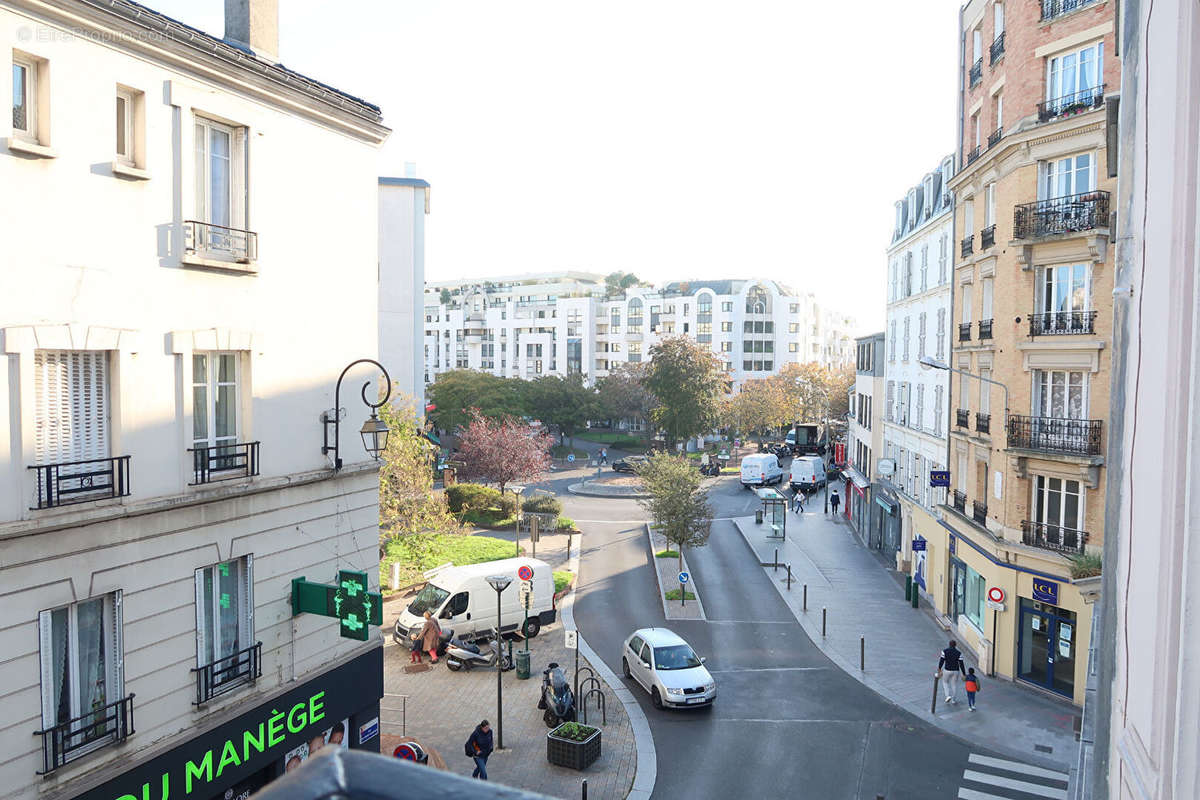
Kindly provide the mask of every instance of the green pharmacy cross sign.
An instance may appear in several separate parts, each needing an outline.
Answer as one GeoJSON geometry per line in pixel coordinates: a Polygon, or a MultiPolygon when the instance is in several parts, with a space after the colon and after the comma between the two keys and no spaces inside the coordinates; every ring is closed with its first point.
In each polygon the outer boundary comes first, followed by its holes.
{"type": "Polygon", "coordinates": [[[306,581],[303,576],[293,579],[291,596],[293,616],[303,613],[313,613],[338,619],[342,637],[364,641],[368,639],[369,625],[383,625],[381,594],[368,592],[367,573],[343,570],[338,572],[336,585],[321,584],[306,581]]]}

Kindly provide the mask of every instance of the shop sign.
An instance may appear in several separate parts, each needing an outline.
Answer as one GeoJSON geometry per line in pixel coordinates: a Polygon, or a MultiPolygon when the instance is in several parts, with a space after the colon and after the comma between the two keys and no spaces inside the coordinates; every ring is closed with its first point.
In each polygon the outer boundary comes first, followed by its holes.
{"type": "Polygon", "coordinates": [[[367,641],[369,634],[369,625],[382,626],[382,594],[369,592],[366,572],[342,570],[338,574],[336,586],[307,582],[303,576],[293,579],[291,596],[293,616],[303,613],[313,613],[338,619],[341,637],[367,641]]]}
{"type": "Polygon", "coordinates": [[[931,487],[942,487],[949,488],[950,484],[950,472],[947,470],[932,470],[929,472],[930,484],[931,487]]]}
{"type": "Polygon", "coordinates": [[[917,552],[922,552],[926,551],[927,541],[921,538],[917,538],[912,540],[912,551],[917,552]]]}
{"type": "Polygon", "coordinates": [[[878,474],[884,477],[889,477],[894,474],[896,466],[893,459],[882,458],[877,461],[877,470],[878,474]]]}
{"type": "Polygon", "coordinates": [[[1059,601],[1059,584],[1046,580],[1035,577],[1032,582],[1033,592],[1033,599],[1037,601],[1054,605],[1058,605],[1059,601]]]}
{"type": "Polygon", "coordinates": [[[379,732],[379,717],[374,717],[366,723],[360,726],[359,744],[369,741],[377,736],[379,732]]]}

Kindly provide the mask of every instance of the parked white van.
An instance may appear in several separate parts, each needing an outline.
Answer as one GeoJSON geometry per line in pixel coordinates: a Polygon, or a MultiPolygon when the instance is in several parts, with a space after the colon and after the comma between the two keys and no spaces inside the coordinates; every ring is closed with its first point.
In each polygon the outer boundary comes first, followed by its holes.
{"type": "Polygon", "coordinates": [[[424,574],[428,582],[400,615],[395,625],[394,638],[404,645],[414,629],[419,630],[424,623],[423,613],[428,609],[444,630],[453,629],[456,637],[468,636],[494,628],[497,621],[497,593],[487,581],[487,576],[504,575],[512,580],[500,595],[501,632],[514,631],[521,627],[525,613],[520,597],[519,569],[525,565],[532,570],[533,593],[524,632],[527,637],[536,636],[542,626],[556,620],[553,573],[549,564],[540,560],[522,557],[462,566],[444,565],[424,574]]]}
{"type": "Polygon", "coordinates": [[[741,462],[741,483],[746,488],[769,485],[781,482],[784,477],[784,471],[777,458],[774,454],[763,453],[744,456],[741,462]]]}
{"type": "Polygon", "coordinates": [[[826,484],[827,478],[823,459],[818,456],[805,456],[794,458],[791,463],[791,471],[789,481],[792,491],[811,491],[826,484]]]}

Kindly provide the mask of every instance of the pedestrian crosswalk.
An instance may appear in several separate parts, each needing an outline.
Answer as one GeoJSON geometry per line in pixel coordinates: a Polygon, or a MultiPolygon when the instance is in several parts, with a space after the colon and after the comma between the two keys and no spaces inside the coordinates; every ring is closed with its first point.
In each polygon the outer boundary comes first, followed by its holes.
{"type": "Polygon", "coordinates": [[[957,796],[961,800],[1033,800],[1037,798],[1047,798],[1051,800],[1067,800],[1069,774],[1062,772],[1043,768],[1017,761],[1003,759],[972,753],[969,758],[957,796]]]}

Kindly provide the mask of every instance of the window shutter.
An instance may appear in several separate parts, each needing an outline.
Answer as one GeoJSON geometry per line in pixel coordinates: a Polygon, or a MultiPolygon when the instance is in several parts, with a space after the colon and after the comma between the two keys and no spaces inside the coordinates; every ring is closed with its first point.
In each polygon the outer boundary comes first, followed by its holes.
{"type": "Polygon", "coordinates": [[[207,618],[206,610],[204,606],[204,569],[199,569],[194,572],[195,592],[197,667],[203,667],[207,661],[207,654],[209,650],[208,641],[208,634],[206,622],[207,618]]]}
{"type": "Polygon", "coordinates": [[[242,592],[244,603],[243,623],[245,627],[243,642],[243,647],[249,646],[255,642],[254,611],[253,582],[253,555],[249,554],[244,557],[242,575],[242,592]]]}
{"type": "Polygon", "coordinates": [[[110,457],[108,425],[109,413],[107,351],[60,351],[40,350],[35,352],[35,455],[39,465],[110,457]]]}
{"type": "Polygon", "coordinates": [[[113,692],[109,699],[110,702],[125,695],[123,677],[123,594],[121,590],[117,590],[111,595],[112,609],[112,634],[110,638],[112,648],[111,661],[113,669],[111,687],[113,692]]]}
{"type": "Polygon", "coordinates": [[[56,724],[54,712],[53,685],[54,681],[52,659],[52,616],[50,611],[42,611],[39,615],[38,623],[39,627],[41,688],[42,724],[44,729],[56,724]]]}
{"type": "Polygon", "coordinates": [[[231,226],[236,228],[249,229],[247,214],[248,175],[247,129],[243,127],[235,127],[233,131],[233,141],[231,163],[231,187],[232,191],[231,226]]]}

